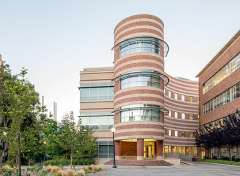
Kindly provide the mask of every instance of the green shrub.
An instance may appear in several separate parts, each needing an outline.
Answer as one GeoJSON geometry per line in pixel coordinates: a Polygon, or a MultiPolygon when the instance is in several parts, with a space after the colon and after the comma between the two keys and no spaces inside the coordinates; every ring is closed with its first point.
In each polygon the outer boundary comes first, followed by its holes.
{"type": "MultiPolygon", "coordinates": [[[[45,165],[49,165],[64,166],[72,164],[70,163],[72,162],[68,159],[60,158],[53,158],[55,159],[45,161],[44,164],[45,165]]],[[[94,161],[96,160],[87,158],[84,158],[80,159],[74,159],[73,161],[73,165],[88,165],[93,164],[96,162],[94,161]]]]}
{"type": "Polygon", "coordinates": [[[14,167],[13,169],[10,165],[4,165],[2,168],[1,173],[0,171],[1,175],[6,176],[10,176],[14,175],[15,169],[14,171],[14,167]]]}

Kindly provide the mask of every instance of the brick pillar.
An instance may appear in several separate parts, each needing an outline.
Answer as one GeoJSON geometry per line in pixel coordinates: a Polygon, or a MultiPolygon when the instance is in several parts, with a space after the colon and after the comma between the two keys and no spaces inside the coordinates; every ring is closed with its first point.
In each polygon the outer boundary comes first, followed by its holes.
{"type": "Polygon", "coordinates": [[[121,154],[121,145],[120,141],[115,141],[115,154],[116,160],[120,160],[121,154]]]}
{"type": "Polygon", "coordinates": [[[163,159],[163,141],[161,140],[157,140],[156,143],[156,159],[159,160],[163,159]]]}
{"type": "Polygon", "coordinates": [[[144,158],[144,139],[137,139],[137,160],[143,160],[144,158]]]}

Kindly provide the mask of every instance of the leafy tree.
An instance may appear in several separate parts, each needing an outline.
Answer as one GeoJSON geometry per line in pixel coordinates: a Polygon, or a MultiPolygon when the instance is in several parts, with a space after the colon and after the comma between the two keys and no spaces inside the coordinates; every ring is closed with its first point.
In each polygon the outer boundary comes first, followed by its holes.
{"type": "MultiPolygon", "coordinates": [[[[33,118],[37,110],[37,106],[39,105],[38,94],[35,90],[34,86],[28,81],[25,78],[27,72],[25,68],[21,70],[20,74],[16,75],[12,75],[8,65],[4,65],[1,69],[1,86],[0,93],[1,91],[0,107],[0,113],[2,118],[7,121],[7,125],[1,128],[2,134],[7,134],[5,139],[3,135],[0,136],[9,146],[8,151],[9,158],[13,161],[16,159],[19,170],[19,174],[21,174],[21,151],[24,150],[24,137],[26,138],[28,133],[30,132],[26,132],[32,127],[28,125],[34,122],[33,118]]],[[[31,140],[31,142],[35,142],[35,140],[31,140]]]]}
{"type": "Polygon", "coordinates": [[[220,149],[223,145],[228,147],[228,151],[229,159],[232,159],[231,149],[234,145],[238,147],[240,143],[240,111],[238,110],[234,113],[229,115],[222,120],[216,121],[215,124],[203,125],[200,128],[197,132],[196,135],[197,144],[206,148],[209,149],[213,147],[217,147],[218,149],[218,156],[216,157],[220,158],[220,149]]]}

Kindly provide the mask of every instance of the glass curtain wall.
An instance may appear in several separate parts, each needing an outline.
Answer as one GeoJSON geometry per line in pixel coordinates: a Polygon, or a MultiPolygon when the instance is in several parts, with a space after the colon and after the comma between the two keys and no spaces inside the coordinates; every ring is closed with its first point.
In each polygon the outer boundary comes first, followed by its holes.
{"type": "Polygon", "coordinates": [[[113,86],[108,86],[104,87],[81,87],[80,90],[80,102],[86,102],[103,101],[111,101],[113,100],[114,92],[113,86]]]}
{"type": "Polygon", "coordinates": [[[134,104],[136,105],[131,105],[123,106],[121,109],[121,122],[139,121],[160,121],[160,114],[161,116],[160,106],[155,105],[141,104],[134,104]]]}
{"type": "Polygon", "coordinates": [[[129,73],[124,76],[122,76],[120,80],[121,80],[121,89],[124,89],[133,87],[137,87],[146,86],[160,88],[160,79],[161,79],[159,74],[152,72],[147,72],[144,71],[140,72],[135,72],[129,73]]]}
{"type": "Polygon", "coordinates": [[[147,53],[151,53],[160,54],[160,40],[156,38],[150,37],[137,37],[135,38],[129,39],[124,41],[121,43],[120,44],[120,56],[125,56],[129,54],[142,52],[147,53]]]}
{"type": "Polygon", "coordinates": [[[113,142],[111,141],[97,141],[97,154],[98,152],[97,157],[100,158],[113,158],[113,142]]]}
{"type": "Polygon", "coordinates": [[[109,130],[113,127],[114,121],[114,117],[112,113],[110,112],[81,112],[80,115],[80,122],[81,126],[83,126],[93,130],[94,131],[109,130]]]}
{"type": "Polygon", "coordinates": [[[210,90],[212,88],[222,81],[224,79],[227,77],[232,73],[240,68],[240,54],[239,54],[233,58],[230,62],[221,69],[211,78],[203,85],[203,92],[204,94],[210,90]]]}
{"type": "Polygon", "coordinates": [[[235,99],[240,97],[240,82],[239,82],[229,89],[212,99],[210,101],[203,105],[203,113],[205,114],[212,111],[218,107],[222,106],[227,103],[235,100],[235,99]]]}

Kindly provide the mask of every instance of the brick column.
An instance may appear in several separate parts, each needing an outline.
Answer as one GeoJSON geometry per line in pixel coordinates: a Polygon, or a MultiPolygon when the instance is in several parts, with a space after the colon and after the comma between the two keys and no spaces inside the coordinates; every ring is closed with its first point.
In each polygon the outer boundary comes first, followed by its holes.
{"type": "Polygon", "coordinates": [[[120,160],[121,154],[121,145],[120,141],[115,141],[115,154],[116,160],[120,160]]]}
{"type": "Polygon", "coordinates": [[[144,158],[144,139],[137,139],[137,160],[143,160],[144,158]]]}
{"type": "Polygon", "coordinates": [[[163,159],[163,141],[161,140],[157,140],[156,143],[156,159],[159,160],[163,159]]]}

